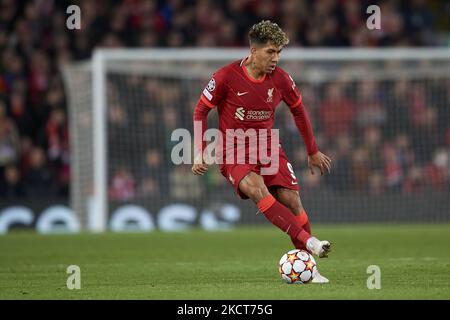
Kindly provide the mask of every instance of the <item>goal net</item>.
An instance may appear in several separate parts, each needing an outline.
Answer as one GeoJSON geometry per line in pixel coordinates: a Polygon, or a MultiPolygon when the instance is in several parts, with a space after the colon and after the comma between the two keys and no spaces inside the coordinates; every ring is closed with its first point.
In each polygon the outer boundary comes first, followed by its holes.
{"type": "MultiPolygon", "coordinates": [[[[316,50],[284,49],[280,64],[295,80],[312,121],[317,144],[322,151],[333,159],[331,175],[309,174],[305,147],[287,107],[282,104],[277,108],[275,126],[280,130],[280,140],[300,182],[300,193],[303,204],[313,222],[434,222],[450,220],[450,53],[448,49],[358,49],[316,50]]],[[[91,63],[65,65],[64,70],[70,113],[72,174],[71,187],[71,204],[84,227],[99,231],[124,225],[130,228],[177,230],[196,225],[211,229],[224,228],[232,224],[256,224],[265,222],[252,202],[239,200],[227,180],[221,176],[217,165],[211,166],[207,175],[199,177],[193,175],[189,164],[173,164],[172,157],[173,149],[180,141],[171,136],[174,130],[184,128],[193,134],[192,121],[194,107],[214,71],[230,62],[244,58],[249,51],[237,49],[147,49],[97,50],[91,63]]],[[[208,128],[217,128],[217,112],[212,110],[208,118],[208,128]]]]}

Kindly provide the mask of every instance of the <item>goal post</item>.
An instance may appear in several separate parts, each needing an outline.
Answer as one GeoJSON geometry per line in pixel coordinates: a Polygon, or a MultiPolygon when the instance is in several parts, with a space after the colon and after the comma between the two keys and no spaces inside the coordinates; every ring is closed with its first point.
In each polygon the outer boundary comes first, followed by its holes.
{"type": "MultiPolygon", "coordinates": [[[[293,77],[303,94],[305,103],[311,116],[319,148],[337,159],[331,175],[320,180],[305,173],[306,158],[302,141],[283,107],[278,108],[275,127],[280,129],[282,143],[300,181],[302,200],[319,222],[416,222],[448,221],[450,209],[449,196],[449,148],[450,126],[438,117],[445,115],[450,101],[450,50],[445,48],[395,49],[313,49],[285,48],[282,53],[280,65],[293,77]],[[426,124],[415,118],[414,112],[430,118],[426,124]],[[436,126],[438,141],[434,142],[429,126],[436,126]],[[333,94],[343,101],[340,105],[333,104],[333,94]],[[402,97],[403,86],[411,97],[402,97]],[[433,182],[428,181],[427,174],[434,174],[433,182]],[[407,118],[408,124],[396,121],[407,118]],[[402,115],[396,108],[408,112],[402,115]],[[365,167],[364,160],[371,164],[365,167]]],[[[64,66],[63,71],[68,99],[71,134],[71,204],[85,230],[104,231],[111,227],[111,220],[128,209],[128,220],[146,221],[147,226],[172,226],[174,230],[184,222],[216,226],[232,223],[255,224],[261,222],[250,202],[237,200],[232,189],[214,165],[206,178],[191,177],[188,165],[176,166],[170,163],[170,151],[177,141],[171,141],[171,132],[180,127],[192,132],[192,114],[195,104],[214,71],[230,62],[244,58],[249,52],[245,49],[188,48],[184,49],[97,49],[91,62],[64,66]],[[176,210],[183,213],[169,221],[176,210]]],[[[213,115],[207,121],[216,126],[217,116],[213,115]]]]}
{"type": "Polygon", "coordinates": [[[93,57],[92,73],[93,101],[93,118],[94,134],[93,138],[94,176],[94,190],[92,204],[95,208],[91,217],[90,224],[90,229],[94,231],[105,231],[107,226],[108,208],[107,185],[108,185],[107,174],[108,163],[107,158],[107,139],[106,135],[107,129],[107,113],[106,76],[105,67],[106,61],[103,51],[95,51],[93,57]]]}

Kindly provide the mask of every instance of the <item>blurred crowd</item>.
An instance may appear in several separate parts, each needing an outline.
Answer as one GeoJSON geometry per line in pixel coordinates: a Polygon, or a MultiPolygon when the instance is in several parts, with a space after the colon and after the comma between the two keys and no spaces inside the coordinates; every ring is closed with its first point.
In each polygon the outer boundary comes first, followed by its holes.
{"type": "MultiPolygon", "coordinates": [[[[433,192],[448,191],[450,183],[450,97],[449,89],[450,81],[426,80],[414,81],[365,81],[347,84],[334,82],[319,89],[307,85],[303,87],[303,93],[318,132],[318,144],[322,149],[330,154],[334,162],[333,174],[328,175],[322,183],[318,175],[312,176],[306,171],[301,175],[306,179],[305,184],[310,188],[326,185],[336,192],[349,191],[355,193],[361,192],[376,195],[398,192],[405,194],[416,194],[427,190],[433,192]]],[[[292,149],[298,163],[305,155],[292,149]]],[[[285,122],[293,135],[297,134],[294,127],[285,122]]]]}
{"type": "MultiPolygon", "coordinates": [[[[38,0],[32,1],[0,0],[0,199],[8,199],[51,196],[68,197],[70,173],[70,152],[66,94],[59,66],[68,62],[90,58],[94,47],[247,47],[247,30],[254,23],[266,18],[279,22],[291,39],[290,46],[318,47],[437,46],[447,44],[449,6],[441,1],[412,0],[372,1],[348,0],[287,1],[264,0],[194,1],[170,0],[76,1],[38,0]],[[371,4],[379,4],[383,16],[381,30],[370,32],[366,26],[366,7],[371,4]],[[66,26],[66,7],[77,3],[81,9],[81,30],[68,30],[66,26]]],[[[409,192],[417,191],[428,183],[440,188],[448,185],[448,175],[441,174],[444,169],[448,171],[449,124],[447,111],[450,101],[445,84],[429,85],[398,82],[388,87],[380,83],[366,83],[356,90],[357,95],[349,96],[346,85],[335,84],[322,88],[302,88],[317,100],[309,104],[320,144],[336,159],[338,173],[321,183],[310,177],[304,182],[312,186],[325,183],[336,189],[369,190],[377,194],[393,188],[409,192]],[[401,121],[403,130],[395,129],[401,121]]],[[[188,189],[194,196],[201,195],[201,188],[185,166],[167,169],[170,144],[141,146],[145,156],[133,169],[117,164],[111,168],[110,195],[115,199],[124,200],[143,195],[172,194],[174,198],[185,196],[188,189]]],[[[194,104],[184,106],[187,113],[181,114],[173,108],[167,108],[163,114],[150,108],[135,121],[142,121],[142,134],[154,123],[164,124],[157,132],[149,131],[151,135],[160,135],[160,141],[167,141],[167,134],[177,126],[189,127],[194,104]]],[[[124,104],[110,105],[111,127],[134,115],[128,114],[124,104]]],[[[167,100],[180,94],[171,88],[159,88],[157,83],[146,84],[146,90],[171,91],[154,104],[167,104],[167,100]]],[[[213,171],[206,179],[209,184],[220,187],[224,181],[213,171]]],[[[300,163],[300,149],[291,150],[292,162],[300,163]]],[[[289,133],[295,131],[288,117],[283,117],[289,133]]],[[[150,94],[147,101],[156,101],[150,94]]]]}

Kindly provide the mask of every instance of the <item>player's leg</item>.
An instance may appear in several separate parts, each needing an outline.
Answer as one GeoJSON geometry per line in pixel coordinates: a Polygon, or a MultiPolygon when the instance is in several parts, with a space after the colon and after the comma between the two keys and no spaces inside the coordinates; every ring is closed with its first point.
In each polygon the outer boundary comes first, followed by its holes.
{"type": "Polygon", "coordinates": [[[261,176],[254,172],[250,172],[239,181],[239,190],[254,202],[269,221],[291,237],[305,244],[312,236],[302,228],[297,220],[288,208],[280,203],[271,195],[264,182],[264,180],[261,176]]]}
{"type": "MultiPolygon", "coordinates": [[[[277,173],[273,175],[264,176],[264,183],[271,189],[276,188],[276,199],[286,207],[289,208],[295,219],[302,228],[310,234],[309,224],[306,213],[303,208],[298,191],[298,182],[292,167],[284,152],[280,146],[279,159],[279,167],[277,173]]],[[[306,249],[320,257],[327,257],[327,255],[330,250],[330,243],[327,241],[321,241],[314,237],[312,237],[302,246],[296,239],[292,239],[294,245],[298,248],[306,249]]]]}
{"type": "MultiPolygon", "coordinates": [[[[297,190],[288,189],[283,187],[277,187],[271,188],[272,192],[277,200],[278,201],[291,210],[297,220],[304,230],[311,234],[311,231],[308,216],[301,203],[301,199],[297,190]]],[[[324,241],[314,240],[317,239],[313,237],[306,245],[300,242],[296,238],[291,238],[294,245],[297,249],[307,250],[317,255],[326,257],[331,249],[330,243],[328,241],[324,241]]]]}
{"type": "MultiPolygon", "coordinates": [[[[297,190],[293,190],[277,186],[271,187],[269,189],[272,195],[281,203],[288,207],[299,222],[306,231],[311,234],[310,226],[306,212],[303,207],[301,201],[299,193],[297,190]]],[[[330,282],[327,278],[321,275],[318,270],[313,276],[312,283],[324,284],[330,282]]],[[[302,250],[306,250],[312,253],[312,250],[309,250],[306,245],[302,243],[296,239],[291,237],[291,240],[296,248],[302,250]]],[[[321,244],[325,245],[324,251],[329,252],[330,248],[328,241],[321,241],[321,244]]]]}
{"type": "MultiPolygon", "coordinates": [[[[279,186],[269,188],[270,193],[274,196],[276,200],[288,208],[294,215],[300,224],[307,232],[311,234],[311,230],[309,220],[307,214],[302,205],[301,199],[298,191],[281,187],[279,186]]],[[[296,248],[303,250],[307,250],[306,246],[295,238],[290,238],[296,248]]]]}

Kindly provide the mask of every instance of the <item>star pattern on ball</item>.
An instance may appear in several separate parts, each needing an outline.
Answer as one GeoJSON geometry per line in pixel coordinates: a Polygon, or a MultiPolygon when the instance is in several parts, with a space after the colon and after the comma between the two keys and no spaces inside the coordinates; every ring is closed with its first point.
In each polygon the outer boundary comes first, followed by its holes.
{"type": "Polygon", "coordinates": [[[293,271],[288,275],[291,279],[293,283],[294,282],[298,280],[300,276],[300,274],[295,272],[296,271],[291,270],[293,271]]]}
{"type": "Polygon", "coordinates": [[[291,263],[291,264],[295,263],[293,262],[298,259],[296,255],[297,254],[288,254],[288,258],[287,258],[291,263]]]}
{"type": "Polygon", "coordinates": [[[314,263],[310,260],[309,261],[305,263],[306,266],[305,270],[309,270],[312,271],[314,267],[314,263]]]}
{"type": "Polygon", "coordinates": [[[305,284],[310,282],[313,277],[314,273],[316,269],[316,263],[314,259],[311,254],[303,250],[292,250],[287,253],[283,255],[279,262],[278,269],[283,281],[289,284],[299,283],[300,284],[305,284]]]}

